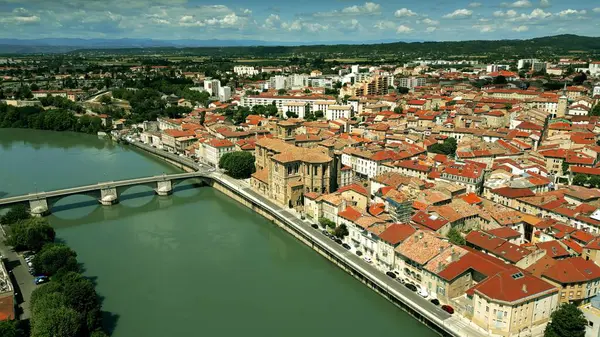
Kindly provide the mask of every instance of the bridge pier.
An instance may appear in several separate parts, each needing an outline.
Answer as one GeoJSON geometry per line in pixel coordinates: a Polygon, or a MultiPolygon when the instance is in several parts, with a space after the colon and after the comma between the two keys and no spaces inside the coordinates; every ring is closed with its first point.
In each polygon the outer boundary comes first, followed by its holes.
{"type": "Polygon", "coordinates": [[[46,198],[39,198],[37,199],[33,199],[29,200],[29,204],[30,210],[31,215],[35,217],[41,217],[50,213],[50,210],[46,198]]]}
{"type": "Polygon", "coordinates": [[[166,196],[171,194],[173,190],[172,184],[171,180],[166,180],[164,181],[158,181],[157,183],[157,187],[154,191],[160,196],[166,196]]]}
{"type": "Polygon", "coordinates": [[[100,190],[101,194],[99,201],[102,205],[109,206],[118,203],[118,195],[117,191],[115,187],[106,187],[108,188],[103,188],[100,190]]]}

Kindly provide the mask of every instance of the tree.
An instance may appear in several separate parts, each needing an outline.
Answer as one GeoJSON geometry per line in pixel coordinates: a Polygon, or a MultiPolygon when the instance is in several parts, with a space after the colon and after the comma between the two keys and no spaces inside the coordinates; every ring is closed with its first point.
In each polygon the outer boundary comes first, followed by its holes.
{"type": "Polygon", "coordinates": [[[345,224],[341,224],[340,226],[335,227],[334,231],[334,235],[340,239],[350,234],[349,233],[349,232],[346,225],[345,224]]]}
{"type": "Polygon", "coordinates": [[[33,266],[37,273],[39,273],[50,276],[55,274],[60,271],[78,271],[79,269],[76,257],[76,253],[66,245],[53,243],[45,245],[39,253],[35,255],[33,262],[33,266]]]}
{"type": "Polygon", "coordinates": [[[399,86],[397,89],[398,93],[402,94],[406,94],[409,93],[410,89],[406,87],[399,86]]]}
{"type": "Polygon", "coordinates": [[[279,96],[287,94],[287,91],[284,89],[279,89],[278,91],[278,95],[281,95],[279,96]]]}
{"type": "Polygon", "coordinates": [[[106,95],[101,96],[99,100],[100,103],[104,105],[107,105],[112,103],[112,99],[110,95],[108,94],[104,94],[106,95]]]}
{"type": "Polygon", "coordinates": [[[20,328],[20,321],[16,320],[3,320],[5,321],[0,321],[0,336],[5,337],[24,337],[26,336],[24,331],[20,328]]]}
{"type": "Polygon", "coordinates": [[[465,245],[466,241],[465,240],[458,230],[454,228],[451,228],[448,233],[447,236],[451,243],[455,244],[456,245],[465,245]]]}
{"type": "Polygon", "coordinates": [[[583,72],[581,72],[573,78],[573,84],[580,85],[587,80],[587,75],[583,72]]]}
{"type": "Polygon", "coordinates": [[[297,118],[298,116],[297,114],[292,111],[287,111],[286,114],[287,117],[290,118],[297,118]]]}
{"type": "Polygon", "coordinates": [[[39,218],[30,218],[32,219],[22,220],[12,225],[9,230],[6,240],[6,244],[13,246],[15,250],[19,251],[24,250],[29,250],[38,251],[46,244],[54,241],[55,237],[55,232],[45,219],[39,218]]]}
{"type": "Polygon", "coordinates": [[[588,176],[584,174],[576,174],[574,178],[573,179],[573,183],[574,185],[583,186],[587,183],[588,179],[588,176]]]}
{"type": "Polygon", "coordinates": [[[586,330],[587,320],[581,310],[573,304],[562,304],[559,308],[551,314],[551,321],[548,323],[544,332],[544,337],[584,337],[586,334],[586,330]]]}
{"type": "Polygon", "coordinates": [[[507,82],[505,76],[499,75],[500,76],[496,76],[493,81],[493,84],[506,84],[507,82]]]}
{"type": "Polygon", "coordinates": [[[329,228],[333,229],[336,227],[335,222],[332,221],[326,218],[320,218],[319,221],[320,225],[325,228],[329,227],[329,228]]]}
{"type": "Polygon", "coordinates": [[[592,110],[591,110],[590,114],[593,116],[600,116],[600,104],[596,104],[592,110]]]}
{"type": "Polygon", "coordinates": [[[398,114],[400,114],[404,111],[403,110],[402,106],[399,105],[395,107],[393,111],[398,114]]]}
{"type": "Polygon", "coordinates": [[[45,337],[50,336],[73,337],[79,336],[80,330],[80,314],[73,309],[63,306],[53,309],[41,311],[39,314],[32,316],[31,323],[31,337],[45,337]]]}
{"type": "Polygon", "coordinates": [[[600,176],[594,175],[590,177],[588,182],[590,185],[590,187],[599,188],[600,188],[600,176]]]}
{"type": "Polygon", "coordinates": [[[431,145],[428,149],[429,152],[441,154],[454,156],[456,152],[457,147],[457,143],[455,138],[450,137],[446,139],[445,139],[443,143],[443,144],[436,143],[436,144],[431,145]]]}
{"type": "Polygon", "coordinates": [[[17,205],[9,210],[5,215],[0,217],[0,223],[8,225],[15,223],[19,221],[25,220],[30,218],[30,215],[28,210],[26,206],[22,205],[17,205]]]}
{"type": "Polygon", "coordinates": [[[254,161],[255,163],[255,158],[251,153],[243,151],[229,152],[222,156],[219,162],[219,167],[224,169],[228,175],[236,179],[245,179],[250,177],[252,173],[256,172],[254,161]]]}

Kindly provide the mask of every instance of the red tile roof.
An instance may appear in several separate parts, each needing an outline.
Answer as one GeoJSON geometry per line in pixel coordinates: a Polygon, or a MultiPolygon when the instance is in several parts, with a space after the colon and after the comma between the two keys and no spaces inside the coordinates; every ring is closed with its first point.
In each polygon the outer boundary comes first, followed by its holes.
{"type": "Polygon", "coordinates": [[[347,206],[345,210],[339,213],[338,212],[338,216],[348,220],[352,222],[354,222],[359,219],[362,215],[359,211],[354,208],[350,206],[347,206]]]}
{"type": "Polygon", "coordinates": [[[384,231],[384,232],[379,235],[380,239],[390,244],[395,245],[399,244],[407,238],[411,236],[416,230],[411,226],[407,224],[393,224],[384,231]]]}
{"type": "Polygon", "coordinates": [[[338,192],[344,192],[350,190],[354,191],[365,196],[369,196],[368,195],[367,189],[360,185],[355,183],[356,184],[347,185],[342,187],[338,189],[338,192]]]}
{"type": "Polygon", "coordinates": [[[536,195],[530,189],[526,188],[521,188],[501,187],[503,188],[499,188],[491,190],[491,192],[502,196],[507,198],[514,199],[512,198],[528,197],[536,195]]]}
{"type": "Polygon", "coordinates": [[[545,294],[549,294],[559,291],[553,285],[515,267],[500,272],[493,276],[489,277],[474,287],[472,288],[472,292],[493,300],[512,303],[524,301],[534,296],[540,296],[545,294]]]}
{"type": "Polygon", "coordinates": [[[540,242],[536,243],[536,247],[537,247],[546,251],[546,255],[551,257],[554,258],[562,258],[569,257],[570,253],[557,241],[552,240],[554,241],[540,242]]]}
{"type": "Polygon", "coordinates": [[[541,268],[541,276],[557,282],[563,284],[585,282],[600,279],[600,267],[596,265],[593,261],[586,260],[580,257],[566,258],[568,259],[556,260],[552,263],[543,266],[547,268],[541,268]]]}
{"type": "Polygon", "coordinates": [[[509,239],[518,238],[521,236],[521,233],[509,227],[502,227],[494,229],[488,230],[486,232],[496,237],[509,240],[509,239]]]}
{"type": "Polygon", "coordinates": [[[431,215],[423,211],[418,211],[411,219],[411,221],[417,224],[428,228],[432,230],[436,231],[448,223],[448,220],[444,219],[443,217],[439,217],[431,215]]]}

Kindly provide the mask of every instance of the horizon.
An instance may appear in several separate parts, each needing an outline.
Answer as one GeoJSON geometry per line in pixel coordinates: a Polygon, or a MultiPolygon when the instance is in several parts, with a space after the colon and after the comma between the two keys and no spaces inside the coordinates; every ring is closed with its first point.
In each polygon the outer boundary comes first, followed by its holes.
{"type": "Polygon", "coordinates": [[[557,35],[570,34],[594,37],[600,30],[600,4],[587,0],[575,0],[567,2],[552,0],[480,1],[461,0],[452,2],[445,0],[427,0],[417,3],[384,1],[357,1],[341,0],[322,2],[311,0],[279,6],[274,2],[247,2],[236,0],[226,0],[211,4],[196,0],[132,0],[126,3],[114,0],[99,1],[61,0],[50,2],[39,0],[11,0],[0,3],[0,25],[4,28],[0,33],[0,38],[25,40],[46,39],[135,39],[167,41],[188,40],[255,40],[267,43],[318,44],[341,42],[356,43],[374,41],[419,42],[423,41],[518,40],[557,35]]]}

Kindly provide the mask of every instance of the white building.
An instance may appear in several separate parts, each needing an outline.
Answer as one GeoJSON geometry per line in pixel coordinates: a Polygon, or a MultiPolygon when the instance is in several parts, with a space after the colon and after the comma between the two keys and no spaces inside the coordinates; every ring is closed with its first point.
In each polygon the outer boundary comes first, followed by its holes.
{"type": "Polygon", "coordinates": [[[351,73],[356,74],[360,73],[359,72],[359,65],[352,65],[351,68],[351,73]]]}
{"type": "Polygon", "coordinates": [[[286,89],[289,89],[296,90],[304,88],[308,86],[308,82],[309,76],[304,74],[292,74],[294,75],[290,75],[287,79],[286,85],[286,89]]]}
{"type": "Polygon", "coordinates": [[[306,108],[306,103],[300,102],[288,102],[282,105],[282,110],[283,116],[284,118],[288,118],[288,112],[289,112],[298,116],[298,118],[304,119],[306,108]]]}
{"type": "Polygon", "coordinates": [[[219,88],[219,99],[222,103],[231,99],[231,88],[227,86],[224,86],[219,88]]]}
{"type": "Polygon", "coordinates": [[[425,86],[426,84],[426,79],[424,78],[408,77],[410,78],[400,78],[399,81],[399,86],[407,88],[412,89],[419,86],[425,86]]]}
{"type": "Polygon", "coordinates": [[[227,153],[234,152],[235,150],[235,144],[228,140],[224,139],[212,139],[208,141],[200,144],[199,148],[196,151],[196,156],[203,159],[210,164],[216,167],[218,164],[222,156],[227,153]]]}
{"type": "Polygon", "coordinates": [[[353,114],[353,110],[351,105],[343,105],[345,106],[337,105],[329,105],[326,111],[325,112],[325,116],[327,120],[336,120],[342,118],[349,119],[351,118],[353,114]]]}
{"type": "Polygon", "coordinates": [[[594,96],[600,95],[600,83],[599,83],[594,86],[593,91],[592,97],[596,97],[594,96]]]}
{"type": "Polygon", "coordinates": [[[537,59],[519,59],[518,62],[517,68],[519,69],[523,69],[527,63],[531,65],[532,65],[537,62],[539,62],[539,60],[537,59]]]}
{"type": "Polygon", "coordinates": [[[326,111],[323,109],[315,109],[315,103],[320,102],[322,107],[327,103],[334,104],[337,102],[334,100],[325,100],[322,98],[311,97],[297,96],[289,96],[267,95],[251,95],[242,97],[241,104],[243,106],[251,108],[256,105],[268,105],[274,102],[280,111],[283,111],[283,105],[292,102],[300,102],[304,104],[308,104],[312,106],[311,111],[315,111],[320,110],[324,112],[326,111]]]}
{"type": "Polygon", "coordinates": [[[280,75],[276,75],[278,76],[271,77],[269,80],[269,88],[272,89],[280,90],[281,89],[285,89],[287,86],[287,77],[280,75]]]}
{"type": "Polygon", "coordinates": [[[213,79],[209,79],[211,78],[204,80],[204,89],[212,95],[210,96],[218,96],[220,87],[221,86],[220,81],[221,80],[213,79]]]}
{"type": "Polygon", "coordinates": [[[259,73],[259,71],[258,70],[251,66],[234,66],[233,70],[235,74],[242,76],[253,76],[259,73]]]}
{"type": "Polygon", "coordinates": [[[591,75],[594,76],[599,76],[600,74],[600,62],[591,62],[589,66],[589,70],[591,75]]]}

